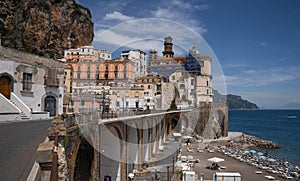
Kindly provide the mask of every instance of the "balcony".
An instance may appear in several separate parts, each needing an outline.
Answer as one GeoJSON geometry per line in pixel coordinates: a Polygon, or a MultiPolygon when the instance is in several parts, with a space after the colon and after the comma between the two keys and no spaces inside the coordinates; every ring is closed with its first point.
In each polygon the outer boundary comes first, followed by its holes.
{"type": "Polygon", "coordinates": [[[51,87],[59,87],[59,82],[58,78],[54,77],[44,77],[44,85],[51,87]]]}

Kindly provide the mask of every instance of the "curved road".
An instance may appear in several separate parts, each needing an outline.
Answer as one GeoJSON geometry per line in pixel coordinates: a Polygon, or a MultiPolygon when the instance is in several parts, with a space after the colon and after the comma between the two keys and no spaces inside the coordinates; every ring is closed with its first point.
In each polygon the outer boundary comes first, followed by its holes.
{"type": "Polygon", "coordinates": [[[44,141],[46,137],[47,131],[51,124],[51,120],[40,120],[38,121],[34,121],[2,123],[0,121],[0,181],[17,180],[21,181],[26,180],[28,176],[35,161],[35,155],[38,145],[44,141]]]}

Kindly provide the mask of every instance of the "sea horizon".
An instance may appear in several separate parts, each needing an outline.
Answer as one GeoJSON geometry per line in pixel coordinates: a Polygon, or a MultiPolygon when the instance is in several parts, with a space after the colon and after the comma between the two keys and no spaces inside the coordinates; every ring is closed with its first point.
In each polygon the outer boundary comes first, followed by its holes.
{"type": "Polygon", "coordinates": [[[284,109],[277,110],[271,109],[265,109],[261,110],[229,110],[228,114],[229,119],[228,130],[231,132],[242,132],[249,135],[255,136],[261,139],[273,141],[282,147],[278,149],[268,149],[268,152],[273,156],[277,157],[281,159],[286,159],[292,163],[299,165],[300,163],[300,139],[298,135],[300,128],[300,110],[290,110],[284,109]]]}

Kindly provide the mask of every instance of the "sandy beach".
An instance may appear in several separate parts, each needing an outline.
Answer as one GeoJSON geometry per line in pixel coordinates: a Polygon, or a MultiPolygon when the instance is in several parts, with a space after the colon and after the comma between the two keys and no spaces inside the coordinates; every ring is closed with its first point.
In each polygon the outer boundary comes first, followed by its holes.
{"type": "MultiPolygon", "coordinates": [[[[282,174],[277,174],[269,172],[265,169],[255,167],[249,163],[243,162],[237,159],[232,157],[225,154],[219,148],[228,144],[228,140],[230,140],[236,137],[241,135],[243,133],[237,132],[234,133],[229,133],[230,136],[216,140],[207,140],[202,143],[195,143],[188,145],[183,145],[181,155],[184,156],[193,155],[195,159],[199,159],[201,161],[198,163],[194,163],[190,170],[194,170],[197,175],[203,172],[205,180],[213,180],[213,174],[216,172],[236,172],[240,173],[243,181],[254,181],[252,180],[258,181],[269,180],[264,176],[270,176],[274,177],[274,180],[286,180],[279,176],[282,174]],[[222,168],[218,170],[213,170],[206,168],[212,165],[212,163],[206,160],[213,157],[218,157],[226,160],[217,164],[222,168]],[[197,152],[197,148],[199,148],[199,146],[202,147],[204,146],[203,152],[197,152]],[[259,174],[255,173],[258,171],[262,173],[259,174]],[[204,147],[209,145],[209,149],[204,147]],[[214,150],[209,152],[208,150],[214,150]]],[[[288,180],[298,180],[297,178],[292,178],[288,180]]]]}

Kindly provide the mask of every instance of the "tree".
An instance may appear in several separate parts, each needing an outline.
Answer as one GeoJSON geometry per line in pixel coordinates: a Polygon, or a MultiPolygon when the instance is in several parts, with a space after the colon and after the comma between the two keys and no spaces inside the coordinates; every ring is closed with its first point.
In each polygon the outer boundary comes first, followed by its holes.
{"type": "Polygon", "coordinates": [[[170,110],[177,110],[177,106],[175,100],[175,98],[174,98],[171,103],[170,108],[170,110]]]}

